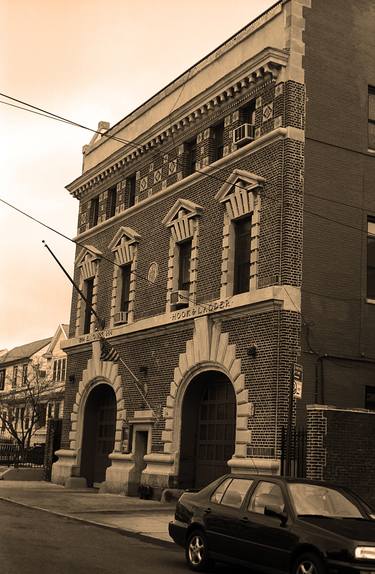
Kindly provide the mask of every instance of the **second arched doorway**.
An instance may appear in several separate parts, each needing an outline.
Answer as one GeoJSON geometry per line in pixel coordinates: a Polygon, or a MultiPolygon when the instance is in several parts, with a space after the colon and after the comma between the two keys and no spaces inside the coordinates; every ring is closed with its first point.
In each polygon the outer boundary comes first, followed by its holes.
{"type": "Polygon", "coordinates": [[[85,477],[89,486],[101,483],[105,480],[105,476],[106,470],[110,463],[108,456],[113,450],[114,446],[116,426],[116,396],[111,386],[107,384],[99,384],[93,388],[88,397],[85,406],[81,456],[81,476],[85,477]]]}
{"type": "Polygon", "coordinates": [[[180,459],[179,482],[182,488],[200,488],[229,470],[227,462],[233,455],[235,448],[236,409],[236,398],[232,383],[227,376],[218,371],[207,371],[196,376],[189,385],[185,393],[182,404],[181,444],[180,459]]]}

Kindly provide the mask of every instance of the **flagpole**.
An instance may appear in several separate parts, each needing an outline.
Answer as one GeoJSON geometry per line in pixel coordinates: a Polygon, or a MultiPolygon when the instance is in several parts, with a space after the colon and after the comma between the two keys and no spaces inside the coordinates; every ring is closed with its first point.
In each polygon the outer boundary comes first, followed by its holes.
{"type": "Polygon", "coordinates": [[[128,371],[134,379],[138,390],[142,398],[145,402],[147,406],[150,410],[153,410],[146,397],[143,393],[140,387],[141,384],[139,380],[125,362],[119,356],[119,359],[121,363],[128,371]]]}
{"type": "Polygon", "coordinates": [[[74,287],[78,292],[85,302],[89,307],[91,312],[93,313],[97,320],[100,327],[104,329],[103,321],[98,315],[92,305],[87,299],[85,295],[84,295],[82,291],[75,282],[52,251],[44,240],[41,241],[47,249],[55,260],[74,287]]]}

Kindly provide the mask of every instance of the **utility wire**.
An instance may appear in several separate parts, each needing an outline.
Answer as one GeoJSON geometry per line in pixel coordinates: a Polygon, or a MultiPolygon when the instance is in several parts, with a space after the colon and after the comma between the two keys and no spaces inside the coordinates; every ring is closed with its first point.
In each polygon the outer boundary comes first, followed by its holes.
{"type": "MultiPolygon", "coordinates": [[[[0,96],[11,100],[30,108],[28,109],[8,102],[0,101],[1,103],[26,111],[78,127],[108,138],[113,139],[122,143],[138,148],[140,144],[135,144],[134,141],[124,139],[110,134],[104,133],[64,117],[28,103],[3,93],[0,93],[0,96]]],[[[0,198],[1,201],[31,219],[72,242],[90,251],[87,246],[69,238],[65,235],[2,199],[0,198]]],[[[303,209],[304,212],[320,218],[361,232],[370,235],[367,231],[352,225],[346,224],[335,219],[327,217],[307,209],[303,209]]],[[[222,183],[228,183],[227,181],[213,174],[203,172],[199,170],[195,170],[195,172],[211,178],[222,183]]],[[[139,277],[147,281],[151,284],[162,287],[156,283],[153,283],[146,278],[138,274],[138,272],[133,272],[139,277]]],[[[263,191],[263,195],[272,201],[276,202],[276,199],[263,191]]],[[[310,195],[323,200],[334,201],[329,198],[320,197],[310,193],[305,194],[310,195]]],[[[172,110],[172,112],[181,96],[184,86],[184,84],[172,110]]],[[[104,256],[104,259],[120,267],[115,261],[104,256]]],[[[288,292],[287,293],[288,297],[290,298],[296,309],[299,309],[288,292]]],[[[237,187],[243,189],[241,186],[234,184],[233,187],[237,187]]],[[[336,202],[340,204],[345,205],[343,202],[336,202]]],[[[174,139],[173,140],[174,146],[176,146],[174,139]]],[[[349,149],[347,151],[356,151],[349,149]]],[[[354,207],[347,204],[348,207],[354,207]]],[[[158,154],[162,155],[159,150],[158,154]]],[[[179,157],[176,161],[179,162],[179,157]]],[[[196,303],[188,299],[191,302],[196,303]]]]}

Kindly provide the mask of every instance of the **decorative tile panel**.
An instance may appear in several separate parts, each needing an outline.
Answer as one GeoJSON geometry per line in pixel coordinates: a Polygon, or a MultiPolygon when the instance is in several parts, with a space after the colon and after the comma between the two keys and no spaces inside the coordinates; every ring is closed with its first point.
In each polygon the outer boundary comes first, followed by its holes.
{"type": "Polygon", "coordinates": [[[280,83],[276,85],[275,90],[275,97],[276,97],[280,96],[283,92],[283,83],[280,83]]]}
{"type": "Polygon", "coordinates": [[[264,123],[272,119],[273,113],[273,102],[271,102],[263,107],[262,118],[262,122],[264,123]]]}
{"type": "Polygon", "coordinates": [[[140,190],[141,192],[146,190],[148,186],[148,176],[144,176],[140,181],[140,190]]]}
{"type": "Polygon", "coordinates": [[[155,170],[154,175],[154,183],[159,183],[161,181],[162,177],[162,168],[158,168],[160,169],[155,170]]]}
{"type": "Polygon", "coordinates": [[[274,119],[274,128],[277,128],[282,126],[282,116],[278,116],[278,117],[274,119]]]}
{"type": "Polygon", "coordinates": [[[256,109],[257,109],[261,108],[262,104],[262,98],[260,95],[257,99],[256,97],[256,107],[255,105],[256,109]]]}
{"type": "Polygon", "coordinates": [[[175,159],[170,162],[169,163],[168,171],[168,175],[171,175],[175,173],[177,169],[177,159],[175,159]]]}
{"type": "Polygon", "coordinates": [[[239,110],[235,111],[232,115],[232,121],[233,123],[239,120],[239,110]]]}

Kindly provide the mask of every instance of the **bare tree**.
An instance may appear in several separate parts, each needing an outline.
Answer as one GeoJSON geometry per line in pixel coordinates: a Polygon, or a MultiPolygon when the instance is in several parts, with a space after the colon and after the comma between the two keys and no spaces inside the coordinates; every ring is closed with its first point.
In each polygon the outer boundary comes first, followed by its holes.
{"type": "MultiPolygon", "coordinates": [[[[7,436],[8,434],[18,446],[17,453],[17,458],[22,460],[26,450],[30,447],[31,439],[39,428],[45,425],[46,419],[46,408],[48,400],[56,389],[56,384],[53,380],[51,374],[46,372],[42,367],[45,365],[39,361],[33,361],[28,364],[27,370],[22,373],[22,381],[20,386],[7,385],[6,390],[0,394],[0,425],[7,436]]],[[[6,382],[8,378],[11,383],[11,377],[6,377],[6,382]]]]}

